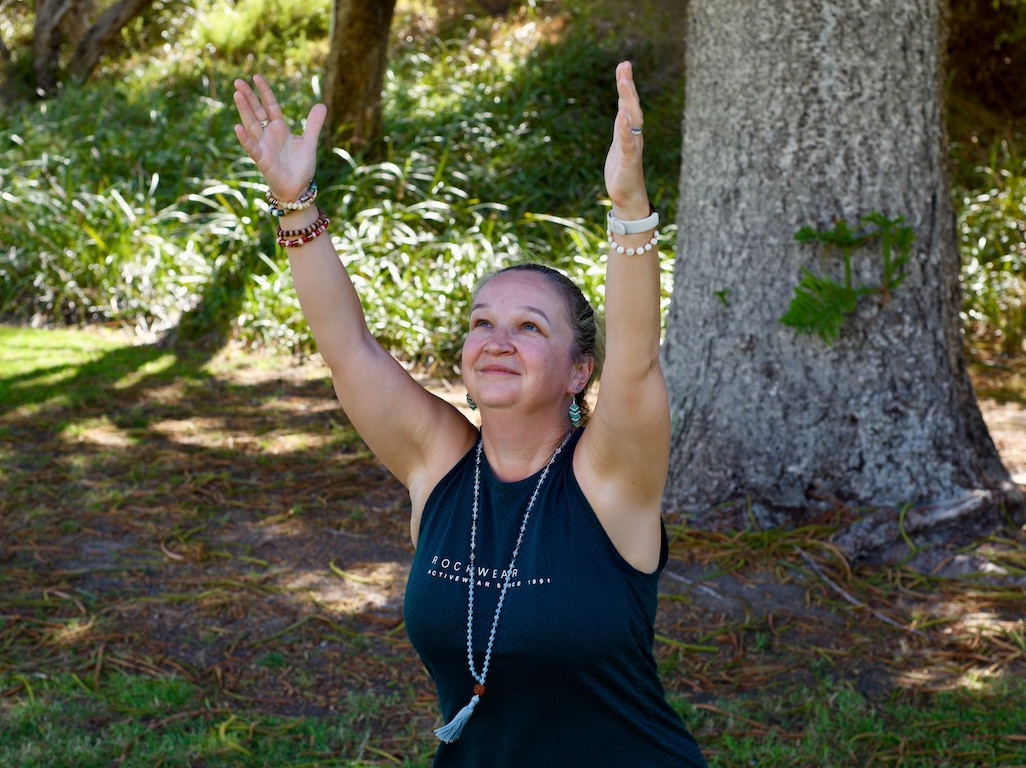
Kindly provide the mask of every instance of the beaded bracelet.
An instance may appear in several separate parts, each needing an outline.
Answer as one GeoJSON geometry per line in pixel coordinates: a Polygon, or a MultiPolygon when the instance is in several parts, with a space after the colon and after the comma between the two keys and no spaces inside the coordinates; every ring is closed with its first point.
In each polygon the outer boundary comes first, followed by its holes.
{"type": "Polygon", "coordinates": [[[650,252],[653,248],[657,246],[659,233],[654,229],[652,238],[645,245],[634,248],[626,248],[615,241],[612,230],[607,230],[607,240],[610,248],[619,254],[624,254],[628,256],[641,255],[639,254],[650,252]]]}
{"type": "Polygon", "coordinates": [[[317,207],[318,218],[311,224],[304,228],[292,230],[283,230],[280,224],[276,227],[276,237],[288,239],[308,235],[328,221],[328,217],[323,209],[317,207]]]}
{"type": "Polygon", "coordinates": [[[326,232],[330,223],[330,219],[322,209],[318,208],[318,217],[310,226],[296,230],[283,230],[278,226],[276,232],[277,244],[284,248],[295,248],[312,241],[326,232]]]}
{"type": "Polygon", "coordinates": [[[274,197],[268,189],[266,199],[269,205],[271,214],[279,218],[289,212],[293,212],[303,210],[311,206],[317,198],[318,192],[317,182],[312,179],[308,187],[296,201],[289,201],[283,202],[274,197]]]}

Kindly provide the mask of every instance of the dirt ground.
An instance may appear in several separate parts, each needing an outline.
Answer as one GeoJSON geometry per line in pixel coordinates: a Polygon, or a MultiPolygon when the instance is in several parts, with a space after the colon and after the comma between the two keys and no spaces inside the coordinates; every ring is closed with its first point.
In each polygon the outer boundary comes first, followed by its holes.
{"type": "MultiPolygon", "coordinates": [[[[339,410],[323,368],[313,363],[281,369],[241,365],[190,383],[129,384],[118,389],[115,409],[107,396],[84,400],[74,411],[23,406],[5,412],[5,427],[19,453],[8,476],[0,557],[3,568],[0,644],[13,654],[17,668],[64,669],[96,677],[111,669],[179,675],[263,713],[361,717],[382,754],[409,755],[423,748],[438,720],[433,689],[405,635],[401,608],[411,557],[406,492],[366,451],[339,410]],[[375,712],[353,715],[353,695],[376,697],[375,712]]],[[[722,535],[673,530],[672,557],[662,582],[657,651],[667,687],[700,706],[726,694],[810,678],[810,657],[840,660],[835,673],[870,697],[885,696],[897,686],[926,691],[950,687],[969,673],[1025,672],[1023,654],[1007,647],[1002,634],[1021,624],[1021,590],[980,590],[967,599],[956,582],[933,582],[905,573],[853,575],[823,541],[787,536],[756,546],[722,535]]],[[[1011,472],[1026,478],[1026,409],[1020,401],[983,399],[982,409],[1011,472]]],[[[464,407],[463,390],[439,381],[429,384],[440,396],[464,407]]],[[[99,391],[122,385],[101,381],[99,391]]]]}

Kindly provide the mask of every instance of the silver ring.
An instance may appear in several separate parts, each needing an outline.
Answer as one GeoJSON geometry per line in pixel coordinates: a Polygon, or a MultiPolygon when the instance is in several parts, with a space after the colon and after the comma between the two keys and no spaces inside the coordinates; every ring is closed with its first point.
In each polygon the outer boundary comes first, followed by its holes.
{"type": "Polygon", "coordinates": [[[632,135],[637,136],[642,135],[643,131],[643,127],[640,126],[636,127],[631,127],[630,131],[632,135]]]}
{"type": "Polygon", "coordinates": [[[269,120],[264,120],[260,121],[260,124],[261,128],[266,128],[267,126],[271,121],[271,120],[267,119],[269,120]]]}

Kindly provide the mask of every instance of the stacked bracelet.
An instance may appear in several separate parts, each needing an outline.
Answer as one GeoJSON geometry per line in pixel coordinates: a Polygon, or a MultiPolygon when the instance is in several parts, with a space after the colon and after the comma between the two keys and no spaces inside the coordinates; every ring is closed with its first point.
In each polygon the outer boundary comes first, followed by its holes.
{"type": "Polygon", "coordinates": [[[276,230],[277,244],[284,248],[295,248],[312,241],[327,231],[330,221],[327,215],[322,209],[318,208],[318,218],[309,226],[301,229],[293,230],[282,230],[279,224],[276,230]]]}
{"type": "Polygon", "coordinates": [[[607,240],[611,249],[617,253],[629,256],[649,252],[658,244],[658,227],[660,219],[658,212],[650,204],[650,214],[647,218],[631,221],[622,221],[615,217],[611,209],[607,215],[607,240]],[[645,245],[634,248],[627,248],[617,243],[614,238],[615,235],[634,234],[641,234],[652,230],[653,236],[645,245]]]}
{"type": "Polygon", "coordinates": [[[304,193],[296,201],[281,201],[274,197],[268,189],[266,199],[269,205],[271,214],[277,217],[281,217],[287,213],[303,210],[311,206],[317,198],[318,190],[316,181],[312,180],[304,193]]]}
{"type": "Polygon", "coordinates": [[[610,248],[619,254],[624,254],[628,256],[640,255],[640,254],[649,252],[658,244],[658,230],[654,230],[652,238],[645,245],[634,248],[627,248],[615,242],[612,230],[607,230],[607,240],[610,248]]]}

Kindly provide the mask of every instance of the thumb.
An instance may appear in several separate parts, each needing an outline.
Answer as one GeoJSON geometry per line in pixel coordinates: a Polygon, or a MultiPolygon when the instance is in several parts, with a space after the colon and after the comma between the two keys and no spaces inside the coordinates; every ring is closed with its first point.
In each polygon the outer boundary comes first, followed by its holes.
{"type": "Polygon", "coordinates": [[[316,144],[317,141],[327,116],[327,109],[324,104],[318,103],[313,106],[308,116],[302,137],[304,141],[309,140],[316,144]]]}

